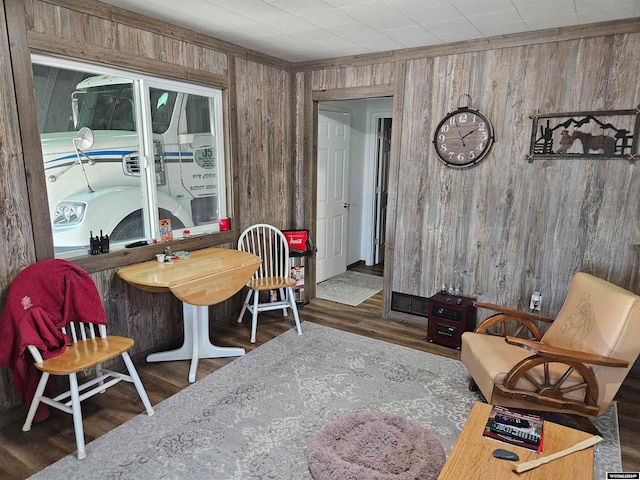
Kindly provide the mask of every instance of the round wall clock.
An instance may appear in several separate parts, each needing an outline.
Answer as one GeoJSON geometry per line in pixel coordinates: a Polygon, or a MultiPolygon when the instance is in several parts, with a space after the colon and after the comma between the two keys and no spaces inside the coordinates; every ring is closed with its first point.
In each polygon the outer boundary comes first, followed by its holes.
{"type": "Polygon", "coordinates": [[[447,166],[455,168],[463,168],[472,166],[477,164],[489,153],[494,141],[493,127],[487,117],[478,111],[467,107],[461,107],[445,116],[438,125],[435,131],[433,143],[438,156],[447,166]]]}

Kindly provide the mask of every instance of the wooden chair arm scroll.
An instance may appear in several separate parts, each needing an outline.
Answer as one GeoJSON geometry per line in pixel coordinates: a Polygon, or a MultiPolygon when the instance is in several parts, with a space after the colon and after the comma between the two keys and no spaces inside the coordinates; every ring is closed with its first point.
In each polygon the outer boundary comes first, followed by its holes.
{"type": "Polygon", "coordinates": [[[483,303],[474,301],[473,304],[476,308],[480,308],[490,310],[501,313],[520,318],[525,318],[534,321],[541,321],[547,323],[552,323],[555,319],[550,317],[546,317],[538,314],[528,312],[510,308],[498,305],[492,304],[483,303]]]}
{"type": "Polygon", "coordinates": [[[542,321],[548,323],[552,322],[553,319],[530,313],[497,305],[473,302],[474,307],[492,310],[498,312],[494,315],[490,316],[478,325],[475,330],[476,333],[485,333],[491,335],[498,335],[503,337],[507,337],[507,326],[508,322],[515,322],[521,325],[511,335],[515,337],[519,337],[524,332],[529,334],[529,337],[538,340],[542,339],[542,333],[534,321],[542,321]],[[495,326],[497,326],[498,332],[494,332],[495,326]]]}
{"type": "Polygon", "coordinates": [[[599,355],[591,353],[572,350],[555,347],[541,342],[508,336],[504,339],[507,343],[525,348],[540,356],[548,357],[548,361],[569,362],[580,362],[586,364],[599,365],[613,367],[621,367],[625,368],[629,365],[627,361],[599,355]]]}

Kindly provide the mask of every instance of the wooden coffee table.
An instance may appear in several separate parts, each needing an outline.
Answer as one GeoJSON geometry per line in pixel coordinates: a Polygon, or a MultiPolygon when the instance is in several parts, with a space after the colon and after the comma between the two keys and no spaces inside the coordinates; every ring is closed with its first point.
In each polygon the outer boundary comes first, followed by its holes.
{"type": "Polygon", "coordinates": [[[511,469],[514,462],[493,458],[492,453],[495,449],[500,448],[517,453],[520,458],[517,463],[533,460],[562,450],[590,437],[588,433],[545,421],[543,433],[543,450],[541,454],[482,436],[484,429],[492,407],[488,404],[477,402],[474,406],[460,435],[457,440],[437,480],[485,479],[490,480],[516,479],[523,480],[533,480],[592,479],[594,468],[594,446],[555,460],[529,471],[518,474],[511,469]]]}

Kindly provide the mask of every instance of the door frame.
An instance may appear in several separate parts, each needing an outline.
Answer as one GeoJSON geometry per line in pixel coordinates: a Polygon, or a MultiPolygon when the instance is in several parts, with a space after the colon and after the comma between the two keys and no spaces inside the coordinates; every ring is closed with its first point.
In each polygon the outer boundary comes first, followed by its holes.
{"type": "MultiPolygon", "coordinates": [[[[389,210],[393,214],[387,220],[387,241],[385,249],[385,265],[393,265],[394,238],[396,217],[393,213],[397,203],[396,197],[399,172],[400,145],[402,116],[404,108],[404,87],[406,72],[406,60],[395,62],[394,82],[388,84],[332,89],[313,89],[313,72],[309,71],[297,75],[296,84],[299,102],[295,107],[301,107],[303,112],[302,128],[297,132],[296,145],[302,155],[298,164],[299,172],[295,177],[303,180],[297,184],[296,194],[303,202],[301,215],[298,221],[303,225],[308,225],[312,239],[315,240],[316,228],[315,223],[317,203],[317,134],[318,102],[334,100],[351,100],[380,97],[393,97],[391,160],[391,166],[389,174],[389,210]]],[[[393,277],[393,268],[385,268],[384,273],[383,302],[382,317],[389,318],[393,277]]],[[[314,299],[316,294],[315,257],[311,256],[309,263],[309,298],[314,299]]]]}

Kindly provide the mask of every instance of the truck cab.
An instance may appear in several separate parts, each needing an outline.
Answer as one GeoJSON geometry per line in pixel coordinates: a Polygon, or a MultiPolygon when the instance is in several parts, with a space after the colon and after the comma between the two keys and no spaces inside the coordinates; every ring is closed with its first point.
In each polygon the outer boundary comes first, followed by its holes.
{"type": "MultiPolygon", "coordinates": [[[[73,250],[89,245],[89,238],[101,231],[110,236],[112,244],[146,237],[143,220],[145,196],[149,195],[141,186],[141,177],[147,174],[140,147],[142,137],[136,125],[140,122],[136,114],[134,85],[131,79],[108,75],[95,75],[81,81],[71,96],[71,103],[74,131],[42,133],[41,139],[55,251],[73,250]],[[83,147],[77,131],[84,127],[92,131],[93,143],[88,149],[83,147]]],[[[159,219],[170,219],[174,230],[215,222],[220,218],[218,178],[223,167],[221,149],[217,142],[220,129],[213,125],[213,98],[161,88],[150,87],[147,91],[153,141],[153,157],[152,174],[155,180],[155,195],[159,219]]]]}

